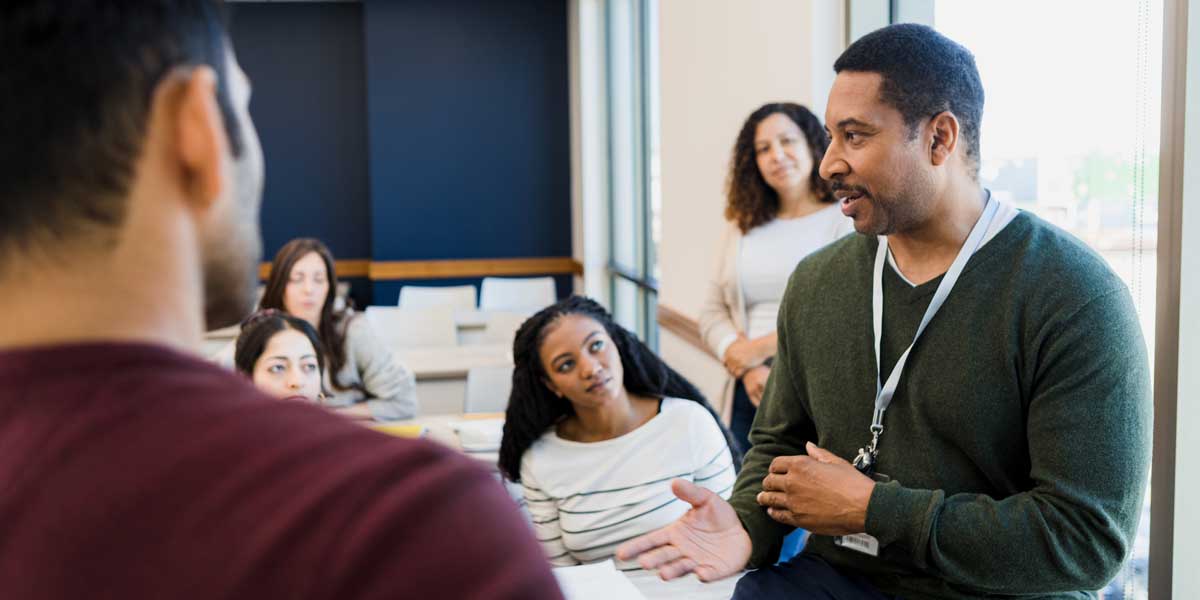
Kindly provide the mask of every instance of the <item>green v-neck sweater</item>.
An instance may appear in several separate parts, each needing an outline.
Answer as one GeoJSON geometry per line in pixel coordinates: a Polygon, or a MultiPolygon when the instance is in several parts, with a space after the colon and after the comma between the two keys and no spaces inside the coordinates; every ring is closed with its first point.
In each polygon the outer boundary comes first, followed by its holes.
{"type": "MultiPolygon", "coordinates": [[[[863,575],[883,591],[909,598],[1002,596],[1087,597],[1116,574],[1133,541],[1147,480],[1151,437],[1151,402],[1146,348],[1129,291],[1099,256],[1068,234],[1030,214],[1022,212],[970,259],[958,282],[913,349],[884,423],[877,469],[892,481],[876,485],[870,499],[865,530],[881,543],[878,558],[834,545],[832,537],[812,536],[804,551],[817,554],[844,572],[863,575]]],[[[803,454],[808,440],[850,461],[869,440],[876,385],[872,313],[872,268],[878,242],[873,236],[850,235],[802,260],[791,277],[778,316],[778,353],[750,435],[751,444],[731,500],[754,544],[750,567],[770,565],[790,528],[772,520],[755,499],[773,457],[803,454]]],[[[913,288],[885,265],[882,358],[884,378],[909,344],[941,278],[913,288]]]]}

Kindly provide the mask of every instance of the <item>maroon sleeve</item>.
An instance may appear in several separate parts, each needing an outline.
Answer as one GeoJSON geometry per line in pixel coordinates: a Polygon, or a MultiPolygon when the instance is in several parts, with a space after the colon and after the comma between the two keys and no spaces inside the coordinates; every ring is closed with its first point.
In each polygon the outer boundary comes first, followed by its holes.
{"type": "Polygon", "coordinates": [[[429,441],[400,439],[374,432],[315,406],[267,398],[243,379],[189,357],[155,346],[95,344],[0,354],[0,599],[116,598],[281,598],[315,600],[419,598],[558,599],[562,596],[532,533],[493,474],[465,455],[429,441]]]}

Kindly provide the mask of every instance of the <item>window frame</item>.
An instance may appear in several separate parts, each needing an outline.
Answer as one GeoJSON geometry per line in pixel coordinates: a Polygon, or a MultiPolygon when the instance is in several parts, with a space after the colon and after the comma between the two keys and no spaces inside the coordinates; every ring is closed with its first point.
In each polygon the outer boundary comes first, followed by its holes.
{"type": "Polygon", "coordinates": [[[605,75],[606,79],[608,136],[608,259],[606,267],[609,281],[609,306],[617,319],[628,316],[619,280],[633,284],[636,290],[632,318],[635,331],[653,350],[658,346],[657,306],[658,282],[654,276],[657,251],[652,229],[654,218],[651,200],[654,194],[652,174],[655,170],[652,148],[657,131],[657,99],[651,79],[656,58],[656,33],[657,0],[609,0],[604,7],[604,35],[606,42],[605,75]],[[614,83],[624,66],[616,64],[617,44],[631,42],[621,50],[629,52],[630,98],[618,98],[614,93],[614,83]],[[628,8],[630,40],[616,40],[613,34],[618,25],[614,22],[619,8],[628,8]],[[620,239],[618,212],[627,208],[632,216],[634,231],[626,240],[620,239]],[[616,131],[614,114],[626,107],[631,108],[629,131],[616,131]],[[634,182],[630,190],[618,187],[618,169],[629,168],[634,182]],[[616,258],[623,253],[632,255],[634,264],[628,264],[616,258]],[[630,162],[622,165],[618,159],[623,153],[630,162]],[[628,147],[621,146],[627,140],[631,142],[628,147]]]}

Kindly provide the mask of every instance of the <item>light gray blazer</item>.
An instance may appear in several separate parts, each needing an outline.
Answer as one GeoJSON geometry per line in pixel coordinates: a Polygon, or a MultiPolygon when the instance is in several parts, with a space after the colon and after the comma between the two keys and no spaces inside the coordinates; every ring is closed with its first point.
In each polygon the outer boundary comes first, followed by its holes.
{"type": "Polygon", "coordinates": [[[372,331],[368,320],[361,314],[347,312],[340,325],[344,328],[344,344],[346,363],[333,380],[327,369],[325,387],[329,395],[324,403],[328,406],[343,407],[365,401],[375,420],[384,421],[411,418],[418,414],[419,404],[417,397],[415,376],[372,331]],[[333,381],[350,389],[340,390],[333,387],[333,381]]]}

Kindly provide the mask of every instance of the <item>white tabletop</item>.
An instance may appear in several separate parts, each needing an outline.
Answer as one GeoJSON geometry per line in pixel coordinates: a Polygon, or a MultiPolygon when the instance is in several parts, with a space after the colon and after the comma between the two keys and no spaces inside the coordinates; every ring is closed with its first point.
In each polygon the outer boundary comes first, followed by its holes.
{"type": "Polygon", "coordinates": [[[457,310],[454,314],[456,325],[459,329],[468,328],[481,329],[486,326],[488,318],[488,312],[479,310],[457,310]]]}
{"type": "Polygon", "coordinates": [[[648,600],[663,599],[712,600],[727,600],[732,597],[737,582],[745,573],[740,573],[734,576],[714,582],[706,583],[691,575],[670,581],[663,581],[655,571],[638,570],[625,572],[625,575],[644,596],[648,600]]]}
{"type": "Polygon", "coordinates": [[[393,350],[404,364],[413,371],[417,379],[456,378],[464,378],[472,367],[483,366],[503,366],[512,364],[511,349],[508,345],[481,344],[477,345],[416,348],[394,348],[393,350]]]}
{"type": "Polygon", "coordinates": [[[424,437],[443,444],[479,460],[495,466],[498,456],[497,452],[466,452],[455,429],[456,424],[463,421],[492,420],[505,418],[503,413],[471,413],[464,414],[423,415],[410,419],[393,421],[377,424],[382,427],[394,425],[418,425],[424,427],[426,431],[424,437]]]}
{"type": "Polygon", "coordinates": [[[207,340],[230,340],[235,339],[238,337],[240,330],[240,325],[232,325],[227,327],[209,331],[204,334],[204,338],[207,340]]]}
{"type": "MultiPolygon", "coordinates": [[[[456,326],[461,329],[481,329],[485,327],[489,316],[489,311],[475,310],[456,310],[454,315],[456,326]]],[[[235,324],[224,328],[208,331],[204,334],[206,339],[233,339],[237,337],[240,331],[240,325],[235,324]]]]}

